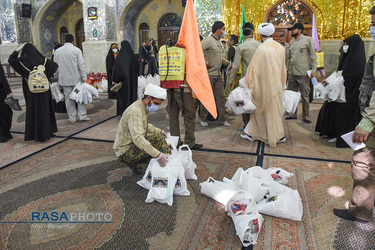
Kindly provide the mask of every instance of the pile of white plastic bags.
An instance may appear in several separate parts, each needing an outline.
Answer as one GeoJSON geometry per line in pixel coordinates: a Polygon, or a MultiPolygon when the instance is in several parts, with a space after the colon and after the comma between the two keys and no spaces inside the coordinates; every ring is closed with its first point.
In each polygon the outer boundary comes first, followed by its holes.
{"type": "Polygon", "coordinates": [[[224,205],[228,214],[233,220],[237,234],[245,247],[256,244],[258,235],[263,222],[263,218],[260,214],[300,221],[303,213],[303,207],[301,199],[297,190],[294,190],[284,185],[288,183],[288,178],[294,175],[280,168],[274,168],[264,169],[258,166],[245,169],[239,168],[231,179],[225,178],[222,181],[214,180],[211,176],[207,181],[200,183],[202,193],[224,205]]]}
{"type": "Polygon", "coordinates": [[[91,85],[86,83],[83,83],[79,82],[72,91],[70,95],[70,99],[71,99],[78,103],[82,103],[86,104],[92,102],[93,95],[95,97],[99,97],[99,93],[97,89],[91,85]]]}
{"type": "Polygon", "coordinates": [[[153,76],[150,74],[146,76],[138,76],[138,90],[137,88],[138,99],[139,99],[143,98],[144,94],[143,94],[145,89],[148,84],[153,84],[157,86],[160,86],[160,76],[157,74],[153,75],[153,76]]]}
{"type": "Polygon", "coordinates": [[[320,94],[323,99],[328,101],[331,102],[336,102],[345,103],[346,101],[346,96],[344,83],[344,79],[342,75],[342,71],[337,71],[339,72],[334,72],[327,78],[322,81],[322,83],[318,83],[316,87],[315,85],[315,90],[320,94]]]}
{"type": "Polygon", "coordinates": [[[156,159],[151,159],[143,178],[136,183],[149,191],[145,202],[150,203],[156,200],[161,203],[166,203],[172,207],[173,202],[173,195],[178,195],[187,196],[191,194],[187,188],[187,179],[192,179],[196,180],[198,178],[195,174],[196,165],[192,159],[192,153],[188,145],[182,145],[177,150],[178,137],[171,136],[168,133],[167,142],[172,150],[172,154],[168,157],[168,161],[165,167],[161,167],[156,159]]]}

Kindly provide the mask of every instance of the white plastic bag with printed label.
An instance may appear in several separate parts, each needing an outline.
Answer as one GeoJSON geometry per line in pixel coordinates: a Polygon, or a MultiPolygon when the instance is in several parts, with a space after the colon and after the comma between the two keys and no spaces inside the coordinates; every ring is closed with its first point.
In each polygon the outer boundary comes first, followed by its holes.
{"type": "Polygon", "coordinates": [[[255,167],[251,167],[246,170],[247,174],[251,175],[255,177],[270,181],[275,181],[279,183],[284,185],[288,183],[288,178],[294,176],[294,174],[290,173],[285,170],[281,168],[274,168],[262,169],[264,168],[257,166],[253,166],[255,167]]]}
{"type": "Polygon", "coordinates": [[[144,175],[143,175],[142,179],[137,182],[138,185],[148,190],[150,189],[151,185],[152,176],[152,172],[151,170],[153,165],[151,164],[149,164],[146,170],[144,175]]]}
{"type": "Polygon", "coordinates": [[[252,212],[254,213],[235,216],[237,215],[230,215],[234,223],[237,236],[239,237],[244,247],[248,247],[250,245],[254,245],[257,243],[257,239],[260,232],[264,220],[261,214],[260,214],[256,211],[252,212]]]}
{"type": "Polygon", "coordinates": [[[252,103],[251,98],[251,90],[247,88],[242,87],[238,87],[232,91],[231,92],[225,105],[229,110],[236,114],[249,113],[250,113],[254,112],[256,108],[254,104],[252,103]]]}
{"type": "Polygon", "coordinates": [[[228,215],[237,215],[237,216],[245,214],[250,214],[256,211],[258,211],[254,197],[248,192],[244,190],[239,190],[230,198],[226,205],[225,209],[228,213],[228,215]]]}
{"type": "Polygon", "coordinates": [[[151,184],[150,189],[147,196],[146,203],[150,203],[155,200],[161,203],[166,203],[172,207],[173,201],[173,193],[177,179],[177,177],[169,164],[168,163],[165,167],[161,167],[156,159],[151,159],[149,165],[152,165],[151,170],[151,184]]]}

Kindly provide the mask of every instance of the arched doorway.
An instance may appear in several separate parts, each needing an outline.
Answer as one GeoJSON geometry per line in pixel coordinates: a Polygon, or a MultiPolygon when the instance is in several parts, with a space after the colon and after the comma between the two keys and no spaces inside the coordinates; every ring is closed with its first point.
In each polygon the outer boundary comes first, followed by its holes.
{"type": "Polygon", "coordinates": [[[146,23],[141,23],[139,27],[139,43],[140,45],[145,41],[146,43],[149,37],[149,31],[150,29],[148,24],[146,23]]]}
{"type": "Polygon", "coordinates": [[[75,32],[75,42],[76,46],[82,50],[82,44],[85,40],[84,27],[83,18],[82,18],[76,23],[75,32]]]}
{"type": "Polygon", "coordinates": [[[160,19],[158,27],[159,27],[158,34],[158,44],[159,48],[163,45],[165,45],[165,43],[168,38],[173,40],[177,42],[181,24],[182,20],[177,14],[173,13],[169,13],[165,15],[160,19]]]}
{"type": "Polygon", "coordinates": [[[272,6],[267,12],[264,19],[264,22],[272,22],[275,26],[276,30],[272,38],[278,42],[280,34],[285,34],[288,43],[291,39],[291,32],[287,29],[297,22],[304,24],[304,29],[303,34],[308,36],[312,36],[312,23],[314,11],[307,3],[301,0],[281,0],[272,6]]]}
{"type": "Polygon", "coordinates": [[[66,34],[68,34],[68,29],[64,26],[63,25],[60,29],[60,39],[61,39],[60,43],[63,44],[64,44],[66,34]]]}

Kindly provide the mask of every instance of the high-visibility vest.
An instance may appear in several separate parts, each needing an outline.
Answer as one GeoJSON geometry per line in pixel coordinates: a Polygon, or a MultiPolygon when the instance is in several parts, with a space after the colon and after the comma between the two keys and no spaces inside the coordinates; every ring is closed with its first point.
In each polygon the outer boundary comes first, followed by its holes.
{"type": "Polygon", "coordinates": [[[317,58],[317,68],[320,69],[324,68],[324,52],[323,52],[319,51],[321,52],[316,52],[317,58]]]}
{"type": "Polygon", "coordinates": [[[185,49],[180,47],[173,46],[166,49],[166,45],[163,45],[159,50],[159,69],[160,83],[162,88],[170,89],[173,88],[182,88],[181,85],[183,84],[185,77],[185,49]],[[167,61],[167,53],[169,59],[167,61]],[[167,74],[167,68],[168,70],[168,77],[167,74]]]}

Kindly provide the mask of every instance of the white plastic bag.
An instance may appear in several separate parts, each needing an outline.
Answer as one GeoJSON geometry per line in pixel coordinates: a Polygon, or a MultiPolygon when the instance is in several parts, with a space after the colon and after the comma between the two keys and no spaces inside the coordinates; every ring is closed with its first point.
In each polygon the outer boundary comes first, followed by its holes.
{"type": "Polygon", "coordinates": [[[190,193],[187,188],[187,182],[185,176],[185,170],[181,163],[180,159],[177,157],[173,156],[169,156],[168,159],[167,165],[170,166],[171,171],[172,171],[177,178],[174,189],[173,194],[178,195],[182,195],[186,196],[190,195],[190,193]]]}
{"type": "Polygon", "coordinates": [[[99,94],[98,90],[94,87],[86,83],[83,83],[83,85],[80,81],[75,87],[71,93],[70,96],[70,98],[78,103],[82,103],[86,104],[90,102],[92,102],[92,96],[98,97],[100,95],[99,94]]]}
{"type": "Polygon", "coordinates": [[[269,194],[269,187],[268,182],[267,180],[252,176],[245,171],[243,174],[243,178],[242,189],[245,190],[251,194],[255,201],[257,203],[263,199],[265,195],[269,194]]]}
{"type": "Polygon", "coordinates": [[[321,98],[326,99],[328,95],[329,91],[330,93],[330,88],[329,88],[327,83],[324,80],[322,83],[318,83],[315,87],[315,90],[320,94],[321,98]]]}
{"type": "Polygon", "coordinates": [[[260,213],[272,216],[288,219],[300,221],[302,217],[303,213],[303,207],[301,199],[297,190],[288,189],[288,191],[274,195],[272,194],[266,199],[264,199],[257,204],[260,213]]]}
{"type": "Polygon", "coordinates": [[[254,166],[246,170],[246,172],[250,175],[266,180],[271,181],[275,181],[279,183],[284,185],[288,183],[288,179],[286,179],[295,175],[292,173],[290,173],[285,170],[281,168],[274,168],[262,169],[264,168],[258,166],[254,166]]]}
{"type": "Polygon", "coordinates": [[[150,189],[151,185],[152,175],[152,171],[151,169],[153,165],[151,164],[149,164],[141,180],[137,182],[138,185],[148,190],[150,189]]]}
{"type": "Polygon", "coordinates": [[[147,197],[145,201],[146,203],[150,203],[155,200],[161,203],[166,203],[172,207],[173,201],[173,193],[177,179],[174,173],[171,169],[171,167],[168,163],[165,167],[161,167],[156,159],[150,159],[150,165],[152,165],[151,170],[151,185],[147,197]]]}
{"type": "Polygon", "coordinates": [[[330,90],[330,91],[327,96],[327,100],[330,101],[334,101],[342,103],[346,102],[345,87],[343,83],[344,83],[344,79],[341,75],[340,77],[338,77],[329,84],[330,90]]]}
{"type": "Polygon", "coordinates": [[[339,102],[346,102],[345,89],[344,83],[344,79],[342,75],[342,71],[337,71],[339,72],[333,72],[328,78],[324,79],[322,83],[317,85],[315,88],[316,91],[319,92],[322,97],[330,102],[334,101],[339,102]]]}
{"type": "Polygon", "coordinates": [[[247,88],[240,87],[236,87],[233,91],[232,90],[225,105],[229,110],[236,114],[249,113],[250,113],[254,112],[256,108],[254,104],[252,103],[251,98],[251,90],[247,88]]]}
{"type": "Polygon", "coordinates": [[[108,91],[108,80],[104,77],[102,77],[101,83],[99,87],[98,92],[105,93],[109,92],[108,91]]]}
{"type": "Polygon", "coordinates": [[[180,155],[181,162],[185,170],[185,175],[186,179],[190,179],[197,180],[197,176],[195,174],[196,165],[193,161],[192,156],[192,152],[189,147],[189,146],[185,144],[181,146],[180,146],[178,150],[178,154],[180,155]]]}
{"type": "Polygon", "coordinates": [[[215,180],[211,177],[210,177],[204,182],[200,183],[201,191],[201,193],[215,200],[224,205],[226,205],[229,200],[236,192],[237,191],[236,186],[229,183],[227,183],[220,181],[215,180]]]}
{"type": "Polygon", "coordinates": [[[294,114],[298,106],[299,101],[302,93],[289,90],[284,90],[283,93],[284,111],[285,113],[290,114],[294,114]]]}
{"type": "Polygon", "coordinates": [[[64,100],[65,98],[63,93],[62,92],[62,87],[56,82],[55,82],[51,84],[51,89],[53,100],[54,98],[57,103],[64,100]]]}
{"type": "Polygon", "coordinates": [[[160,76],[157,74],[156,73],[153,77],[153,84],[157,86],[160,86],[160,76]]]}
{"type": "Polygon", "coordinates": [[[138,76],[138,90],[137,88],[138,99],[142,99],[144,96],[144,91],[148,83],[147,82],[147,78],[143,76],[138,76]]]}
{"type": "Polygon", "coordinates": [[[235,215],[231,215],[231,217],[235,226],[236,232],[236,233],[240,239],[244,247],[248,247],[249,245],[253,245],[257,243],[257,239],[261,229],[264,220],[261,214],[260,214],[256,211],[251,214],[246,214],[237,216],[235,215]]]}
{"type": "Polygon", "coordinates": [[[73,89],[69,97],[76,102],[80,102],[79,101],[81,98],[82,91],[81,93],[82,87],[82,83],[80,82],[79,81],[73,89]]]}
{"type": "Polygon", "coordinates": [[[169,146],[171,150],[171,154],[173,155],[178,153],[177,145],[178,143],[179,137],[177,136],[171,136],[170,133],[167,133],[166,141],[168,146],[169,146]]]}
{"type": "Polygon", "coordinates": [[[243,190],[239,190],[230,198],[224,210],[228,212],[228,215],[235,215],[237,216],[245,214],[250,214],[256,211],[258,211],[255,200],[254,199],[252,195],[248,192],[243,190]]]}

